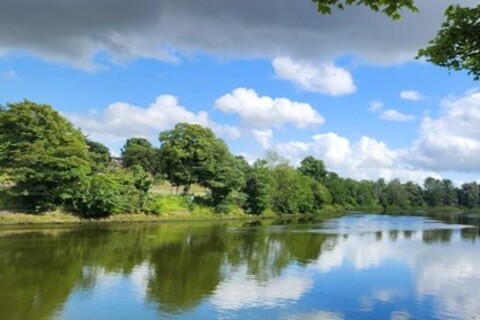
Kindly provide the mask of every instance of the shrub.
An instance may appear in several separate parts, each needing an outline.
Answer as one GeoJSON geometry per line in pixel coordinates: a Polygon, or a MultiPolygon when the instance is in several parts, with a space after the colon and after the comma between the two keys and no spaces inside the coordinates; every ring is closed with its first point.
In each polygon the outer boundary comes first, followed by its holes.
{"type": "Polygon", "coordinates": [[[77,193],[69,204],[67,208],[83,217],[97,218],[103,217],[113,214],[138,212],[142,210],[143,205],[142,201],[144,192],[140,189],[135,187],[137,183],[135,178],[132,173],[122,169],[115,169],[108,172],[99,173],[84,180],[77,193]]]}

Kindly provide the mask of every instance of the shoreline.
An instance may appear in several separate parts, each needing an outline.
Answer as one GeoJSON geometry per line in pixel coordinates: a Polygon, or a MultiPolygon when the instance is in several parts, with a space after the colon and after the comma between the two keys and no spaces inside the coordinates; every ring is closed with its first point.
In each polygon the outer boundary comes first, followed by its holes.
{"type": "Polygon", "coordinates": [[[280,219],[321,218],[329,218],[339,216],[349,211],[343,208],[335,208],[334,210],[330,209],[324,212],[313,214],[283,214],[279,215],[275,214],[262,215],[234,214],[176,214],[174,213],[162,215],[153,215],[141,213],[133,214],[120,214],[98,219],[91,219],[83,218],[67,213],[55,212],[39,214],[32,214],[5,212],[0,212],[0,228],[4,229],[18,226],[22,227],[27,226],[64,226],[114,224],[143,223],[163,223],[186,222],[194,222],[255,221],[280,219]]]}

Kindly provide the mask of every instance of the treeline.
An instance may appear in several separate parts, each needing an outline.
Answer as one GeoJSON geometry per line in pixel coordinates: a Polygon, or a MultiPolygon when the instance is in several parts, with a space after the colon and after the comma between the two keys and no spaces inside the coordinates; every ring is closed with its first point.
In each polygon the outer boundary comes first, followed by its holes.
{"type": "Polygon", "coordinates": [[[141,138],[129,138],[122,149],[121,159],[112,159],[107,147],[86,137],[67,120],[49,106],[25,101],[19,103],[12,103],[0,108],[0,175],[4,179],[0,200],[0,209],[19,208],[30,211],[39,212],[60,209],[88,217],[98,217],[121,213],[144,212],[158,214],[169,210],[169,206],[165,204],[165,196],[155,195],[149,192],[154,181],[167,181],[184,196],[175,198],[188,210],[201,207],[221,213],[237,210],[250,214],[277,213],[316,213],[331,205],[336,205],[348,208],[368,208],[382,210],[393,208],[409,209],[414,208],[446,206],[461,206],[471,208],[480,206],[480,191],[476,182],[466,184],[457,189],[450,180],[426,179],[423,187],[412,182],[402,183],[398,180],[359,181],[342,178],[335,173],[327,171],[322,160],[307,156],[296,169],[275,152],[267,152],[266,157],[249,164],[243,157],[233,155],[224,142],[209,129],[193,124],[179,123],[172,129],[159,134],[160,147],[156,148],[148,140],[141,138]],[[209,191],[204,195],[194,197],[190,195],[191,185],[198,185],[209,191]]]}

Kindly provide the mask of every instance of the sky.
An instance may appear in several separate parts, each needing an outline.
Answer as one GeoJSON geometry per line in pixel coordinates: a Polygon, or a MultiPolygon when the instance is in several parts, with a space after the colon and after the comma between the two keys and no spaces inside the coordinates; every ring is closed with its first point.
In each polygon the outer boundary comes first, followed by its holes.
{"type": "MultiPolygon", "coordinates": [[[[450,71],[414,58],[418,49],[425,47],[441,25],[445,8],[453,2],[444,0],[417,0],[419,13],[404,12],[402,21],[396,21],[362,7],[350,7],[327,16],[318,14],[310,0],[239,1],[227,0],[102,0],[44,0],[0,1],[0,104],[26,99],[52,105],[92,139],[104,143],[117,155],[128,137],[145,137],[158,146],[158,132],[171,129],[179,122],[197,123],[210,128],[229,145],[232,151],[252,161],[265,155],[266,150],[275,150],[296,165],[308,154],[324,160],[328,169],[356,179],[396,178],[421,182],[428,176],[450,178],[457,184],[480,179],[480,86],[465,72],[450,71]]],[[[475,0],[461,0],[461,5],[477,5],[475,0]]]]}

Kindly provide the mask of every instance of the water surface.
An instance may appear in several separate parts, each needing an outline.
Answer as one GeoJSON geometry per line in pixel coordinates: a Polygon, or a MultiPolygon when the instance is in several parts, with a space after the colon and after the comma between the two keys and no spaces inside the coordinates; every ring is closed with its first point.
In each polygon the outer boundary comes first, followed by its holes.
{"type": "Polygon", "coordinates": [[[480,318],[480,232],[471,219],[454,219],[448,223],[422,217],[351,214],[341,218],[324,221],[244,223],[172,223],[157,225],[89,226],[31,230],[0,230],[0,319],[152,319],[165,318],[210,319],[470,319],[480,318]]]}

